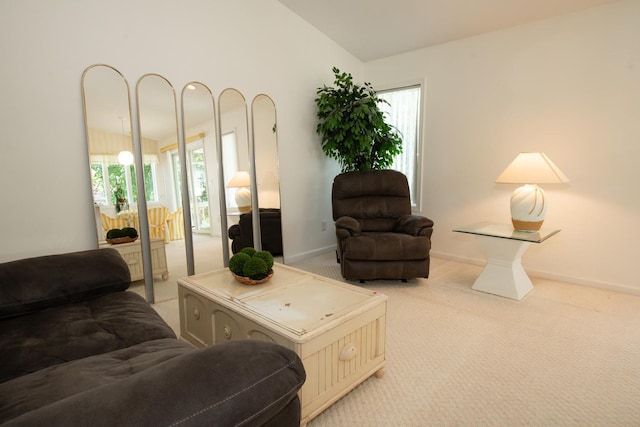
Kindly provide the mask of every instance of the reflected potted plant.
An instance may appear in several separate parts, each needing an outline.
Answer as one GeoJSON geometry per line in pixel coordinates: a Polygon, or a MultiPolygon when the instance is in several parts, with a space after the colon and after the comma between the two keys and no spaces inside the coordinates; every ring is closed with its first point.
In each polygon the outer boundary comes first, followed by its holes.
{"type": "Polygon", "coordinates": [[[379,98],[369,82],[362,85],[355,84],[351,74],[340,72],[339,68],[333,67],[335,78],[334,87],[323,86],[317,89],[316,101],[318,122],[316,131],[322,138],[322,150],[329,157],[338,161],[343,172],[385,169],[391,166],[394,157],[402,152],[402,140],[398,130],[385,122],[384,114],[378,105],[387,101],[379,98]]]}
{"type": "Polygon", "coordinates": [[[113,192],[113,193],[115,200],[115,205],[116,213],[118,213],[122,210],[125,210],[129,208],[126,205],[126,194],[124,190],[119,183],[116,183],[116,186],[113,192]]]}

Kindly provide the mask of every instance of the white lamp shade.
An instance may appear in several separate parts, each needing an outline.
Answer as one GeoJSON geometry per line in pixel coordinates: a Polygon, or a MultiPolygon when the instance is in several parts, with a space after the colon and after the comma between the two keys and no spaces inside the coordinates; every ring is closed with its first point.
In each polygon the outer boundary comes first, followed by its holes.
{"type": "Polygon", "coordinates": [[[226,186],[228,188],[250,187],[250,177],[247,171],[237,171],[233,176],[226,186]]]}
{"type": "Polygon", "coordinates": [[[545,154],[541,153],[520,153],[504,171],[500,175],[495,182],[500,183],[533,184],[556,183],[566,183],[570,181],[545,154]]]}

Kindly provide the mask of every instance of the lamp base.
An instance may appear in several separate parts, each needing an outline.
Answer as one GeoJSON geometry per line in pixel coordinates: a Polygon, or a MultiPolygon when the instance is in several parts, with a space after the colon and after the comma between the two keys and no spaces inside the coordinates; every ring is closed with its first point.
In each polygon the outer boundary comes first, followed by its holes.
{"type": "Polygon", "coordinates": [[[245,187],[241,187],[236,190],[235,198],[237,207],[240,212],[245,213],[251,211],[252,206],[252,202],[250,190],[245,187]]]}
{"type": "Polygon", "coordinates": [[[537,221],[524,221],[512,218],[512,222],[513,226],[516,231],[529,232],[535,232],[539,231],[543,223],[543,220],[537,221]]]}
{"type": "Polygon", "coordinates": [[[527,232],[536,232],[540,229],[545,218],[547,207],[544,191],[539,186],[527,184],[515,189],[512,194],[510,206],[512,222],[515,230],[527,232]]]}

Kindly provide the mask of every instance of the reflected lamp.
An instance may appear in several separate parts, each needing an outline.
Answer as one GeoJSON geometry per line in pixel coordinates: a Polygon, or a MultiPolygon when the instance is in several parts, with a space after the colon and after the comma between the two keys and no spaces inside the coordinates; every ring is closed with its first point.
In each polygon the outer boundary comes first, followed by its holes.
{"type": "Polygon", "coordinates": [[[127,166],[128,165],[132,165],[134,162],[134,156],[132,152],[128,151],[124,150],[126,151],[120,151],[117,156],[118,162],[119,164],[127,166]]]}
{"type": "Polygon", "coordinates": [[[250,185],[250,177],[247,171],[238,171],[233,176],[226,186],[228,188],[237,188],[235,195],[235,199],[239,211],[244,213],[251,211],[251,194],[249,189],[250,185]]]}
{"type": "Polygon", "coordinates": [[[539,152],[535,153],[520,153],[495,181],[496,183],[525,184],[515,189],[511,197],[511,216],[514,229],[519,231],[534,232],[540,230],[544,220],[548,206],[548,202],[545,197],[544,191],[536,184],[559,183],[566,183],[570,181],[544,153],[539,152]]]}

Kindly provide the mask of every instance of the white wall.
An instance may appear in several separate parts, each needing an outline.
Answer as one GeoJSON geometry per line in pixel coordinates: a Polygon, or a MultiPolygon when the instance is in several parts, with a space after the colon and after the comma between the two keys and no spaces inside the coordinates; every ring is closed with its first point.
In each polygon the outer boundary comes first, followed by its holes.
{"type": "Polygon", "coordinates": [[[331,224],[330,187],[338,166],[323,156],[315,129],[315,88],[332,81],[331,66],[353,73],[356,80],[363,75],[376,86],[427,78],[423,191],[424,213],[436,220],[433,253],[469,260],[481,259],[472,238],[450,232],[451,228],[478,220],[509,221],[508,201],[512,186],[493,184],[494,179],[519,151],[542,150],[573,180],[568,186],[545,186],[551,204],[545,224],[564,231],[525,254],[524,265],[532,272],[582,283],[640,290],[635,267],[635,243],[639,241],[640,183],[640,48],[640,1],[625,0],[577,14],[468,39],[365,64],[361,63],[274,0],[189,0],[177,2],[113,0],[109,2],[6,0],[0,2],[0,82],[0,123],[3,134],[0,150],[0,261],[96,247],[80,86],[82,70],[93,63],[107,63],[121,70],[133,89],[138,78],[148,72],[163,74],[179,90],[193,79],[207,84],[217,97],[224,88],[237,87],[249,101],[258,93],[269,93],[277,107],[284,237],[289,261],[334,245],[333,230],[320,231],[320,220],[331,224]]]}
{"type": "Polygon", "coordinates": [[[640,282],[636,264],[640,234],[640,166],[640,0],[628,0],[562,17],[408,53],[365,64],[365,78],[375,86],[387,86],[417,79],[426,79],[423,176],[423,213],[434,220],[433,253],[465,260],[479,260],[484,257],[476,248],[473,237],[450,232],[455,227],[482,220],[510,223],[509,200],[513,185],[494,184],[494,180],[520,151],[544,151],[571,180],[570,185],[544,185],[550,203],[545,226],[563,231],[543,244],[531,247],[523,259],[525,267],[534,274],[597,286],[610,287],[640,293],[640,282]]]}
{"type": "Polygon", "coordinates": [[[315,88],[332,80],[331,66],[351,71],[356,76],[362,74],[362,64],[275,0],[185,0],[180,2],[149,0],[113,0],[108,2],[4,0],[0,4],[0,52],[2,56],[0,110],[0,122],[3,138],[0,144],[0,261],[96,247],[80,84],[83,70],[90,65],[101,62],[116,67],[128,80],[133,93],[137,79],[146,73],[160,73],[173,84],[178,94],[187,82],[195,80],[207,84],[216,98],[225,87],[236,87],[249,100],[259,93],[270,94],[278,110],[278,120],[283,220],[286,224],[285,245],[290,260],[334,244],[335,238],[331,231],[320,232],[320,221],[330,219],[330,186],[337,167],[323,156],[315,130],[315,88]]]}

